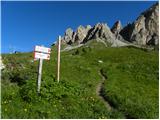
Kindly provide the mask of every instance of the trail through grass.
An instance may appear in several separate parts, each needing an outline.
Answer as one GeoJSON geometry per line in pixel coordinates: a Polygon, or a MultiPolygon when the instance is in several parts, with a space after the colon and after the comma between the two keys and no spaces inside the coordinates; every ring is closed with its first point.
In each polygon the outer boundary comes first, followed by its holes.
{"type": "Polygon", "coordinates": [[[38,62],[33,62],[33,53],[24,53],[9,55],[2,55],[6,68],[2,72],[2,118],[29,118],[27,119],[35,118],[48,118],[52,119],[61,118],[72,118],[76,119],[81,118],[87,119],[88,118],[92,119],[97,118],[125,118],[126,115],[129,118],[158,118],[159,113],[158,108],[158,88],[159,90],[158,81],[159,83],[158,76],[159,71],[158,64],[158,51],[147,51],[140,49],[130,47],[114,48],[106,48],[103,43],[91,42],[79,48],[68,51],[63,51],[61,54],[61,70],[60,83],[57,83],[56,78],[56,74],[57,52],[55,47],[52,48],[51,59],[50,61],[44,61],[43,67],[41,89],[40,96],[37,96],[36,90],[36,86],[38,62]],[[101,83],[103,78],[99,75],[98,71],[102,69],[103,76],[107,76],[107,78],[102,85],[103,89],[103,96],[106,97],[108,102],[111,103],[114,109],[107,108],[99,97],[96,92],[97,86],[101,83]]]}
{"type": "Polygon", "coordinates": [[[105,98],[102,93],[103,91],[103,86],[104,82],[106,79],[105,78],[101,73],[100,71],[99,74],[101,77],[102,77],[98,85],[97,84],[96,93],[103,102],[106,107],[106,109],[110,110],[113,109],[112,107],[105,98]]]}

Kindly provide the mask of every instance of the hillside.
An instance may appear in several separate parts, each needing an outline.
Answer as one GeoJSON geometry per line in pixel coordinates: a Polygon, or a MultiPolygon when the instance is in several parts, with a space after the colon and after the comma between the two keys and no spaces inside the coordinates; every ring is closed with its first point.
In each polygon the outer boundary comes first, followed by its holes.
{"type": "Polygon", "coordinates": [[[1,117],[4,119],[18,118],[16,119],[61,119],[108,119],[129,119],[158,119],[159,117],[159,36],[159,9],[158,2],[145,11],[133,22],[123,27],[120,21],[115,22],[112,28],[109,28],[106,23],[98,23],[92,27],[93,26],[88,25],[85,27],[80,25],[75,32],[69,27],[62,38],[60,82],[58,83],[56,79],[57,55],[57,43],[51,46],[51,60],[44,60],[43,65],[41,88],[41,92],[37,95],[37,82],[38,66],[39,62],[34,60],[33,52],[24,53],[2,54],[0,59],[1,79],[1,117]]]}
{"type": "Polygon", "coordinates": [[[37,97],[36,88],[37,72],[38,62],[33,62],[33,53],[23,53],[3,55],[2,56],[6,68],[2,70],[2,118],[74,118],[125,118],[158,118],[159,114],[158,99],[158,70],[159,72],[158,63],[158,51],[148,51],[132,47],[110,48],[106,48],[103,43],[92,41],[83,46],[69,51],[65,51],[61,53],[61,72],[60,83],[57,83],[56,78],[56,46],[52,47],[51,61],[44,61],[43,68],[41,93],[37,97]]]}

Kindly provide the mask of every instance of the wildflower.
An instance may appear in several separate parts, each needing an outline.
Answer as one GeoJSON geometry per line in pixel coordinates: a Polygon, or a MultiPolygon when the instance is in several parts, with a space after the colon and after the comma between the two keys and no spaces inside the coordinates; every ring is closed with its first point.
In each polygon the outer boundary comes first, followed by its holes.
{"type": "Polygon", "coordinates": [[[27,112],[27,109],[25,107],[24,111],[27,112]]]}
{"type": "Polygon", "coordinates": [[[99,63],[103,63],[103,61],[102,60],[98,60],[99,63]]]}
{"type": "Polygon", "coordinates": [[[102,119],[106,119],[105,116],[102,116],[101,120],[102,119]]]}

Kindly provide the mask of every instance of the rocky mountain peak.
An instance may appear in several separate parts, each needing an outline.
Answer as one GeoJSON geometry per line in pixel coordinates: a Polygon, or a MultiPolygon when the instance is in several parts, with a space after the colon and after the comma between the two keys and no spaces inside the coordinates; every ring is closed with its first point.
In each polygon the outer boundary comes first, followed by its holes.
{"type": "Polygon", "coordinates": [[[62,43],[68,44],[71,45],[75,43],[78,44],[83,44],[91,40],[99,40],[111,45],[112,46],[122,46],[128,44],[135,44],[139,46],[146,45],[152,45],[154,46],[159,44],[159,8],[158,3],[156,3],[148,9],[142,13],[140,15],[133,23],[130,23],[123,27],[122,29],[122,25],[120,20],[116,21],[112,28],[110,29],[106,23],[98,23],[94,26],[92,27],[89,25],[85,26],[80,25],[75,32],[70,28],[67,29],[65,33],[64,37],[62,37],[62,43]]]}
{"type": "Polygon", "coordinates": [[[87,35],[89,30],[91,29],[90,26],[86,27],[88,26],[84,27],[81,25],[77,28],[77,30],[74,37],[75,40],[74,41],[79,43],[83,42],[83,41],[87,35]]]}
{"type": "Polygon", "coordinates": [[[67,28],[69,29],[66,29],[64,37],[62,37],[62,43],[66,43],[65,44],[69,42],[73,39],[73,33],[74,33],[72,29],[71,28],[67,28]]]}
{"type": "Polygon", "coordinates": [[[142,13],[140,15],[136,20],[136,21],[131,24],[127,25],[120,33],[126,40],[139,45],[158,45],[159,43],[159,12],[159,8],[158,3],[156,3],[148,9],[142,13]]]}
{"type": "Polygon", "coordinates": [[[96,38],[103,39],[107,39],[109,36],[109,38],[114,36],[113,35],[110,30],[110,28],[106,25],[108,24],[102,23],[98,23],[92,28],[92,32],[91,30],[90,33],[87,37],[88,40],[93,39],[98,39],[96,38]]]}
{"type": "Polygon", "coordinates": [[[116,21],[111,29],[112,33],[116,34],[120,32],[122,29],[122,25],[119,19],[118,21],[116,21]]]}
{"type": "Polygon", "coordinates": [[[87,25],[86,28],[88,30],[90,30],[92,28],[91,25],[87,25]]]}

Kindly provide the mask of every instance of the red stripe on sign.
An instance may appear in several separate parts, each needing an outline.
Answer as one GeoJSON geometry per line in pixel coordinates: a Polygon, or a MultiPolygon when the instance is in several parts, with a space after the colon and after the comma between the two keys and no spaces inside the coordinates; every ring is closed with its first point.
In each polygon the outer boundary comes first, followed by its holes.
{"type": "Polygon", "coordinates": [[[51,51],[51,49],[48,49],[49,54],[51,51]]]}
{"type": "Polygon", "coordinates": [[[50,60],[50,55],[48,55],[47,58],[47,60],[50,60]]]}
{"type": "Polygon", "coordinates": [[[36,57],[35,59],[35,51],[34,54],[34,61],[38,60],[37,59],[36,57]]]}

